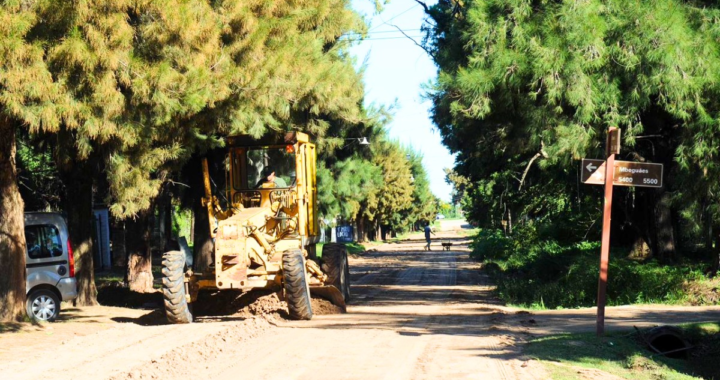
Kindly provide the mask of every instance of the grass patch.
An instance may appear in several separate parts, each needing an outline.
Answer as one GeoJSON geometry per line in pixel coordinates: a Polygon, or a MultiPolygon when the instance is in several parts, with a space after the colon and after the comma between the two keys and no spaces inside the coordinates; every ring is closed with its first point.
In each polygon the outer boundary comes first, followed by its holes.
{"type": "Polygon", "coordinates": [[[348,254],[360,254],[366,251],[366,248],[361,244],[354,242],[352,243],[346,244],[348,254]]]}
{"type": "MultiPolygon", "coordinates": [[[[546,239],[542,240],[522,230],[509,237],[498,231],[481,230],[473,239],[471,256],[484,262],[484,267],[497,285],[497,294],[505,303],[532,309],[588,307],[595,306],[597,289],[600,243],[587,241],[575,243],[546,239]]],[[[665,265],[653,260],[640,261],[628,258],[628,251],[613,249],[610,256],[608,287],[608,305],[643,304],[654,304],[714,305],[720,303],[719,279],[711,280],[706,277],[707,263],[686,261],[670,265],[665,265]]]]}
{"type": "Polygon", "coordinates": [[[480,231],[480,229],[478,228],[472,228],[470,229],[463,229],[457,230],[457,234],[461,236],[467,237],[468,236],[476,236],[480,231]]]}
{"type": "Polygon", "coordinates": [[[124,283],[125,271],[126,270],[118,268],[114,268],[108,271],[98,272],[95,273],[95,282],[97,287],[101,287],[117,283],[124,283]]]}
{"type": "Polygon", "coordinates": [[[544,337],[529,342],[525,348],[524,353],[542,362],[552,379],[584,379],[583,369],[603,371],[626,379],[653,380],[658,379],[677,380],[704,378],[711,379],[720,377],[720,366],[716,366],[720,351],[720,323],[705,323],[680,326],[689,342],[696,348],[690,352],[689,360],[666,358],[652,353],[645,348],[644,344],[638,336],[624,332],[611,333],[601,339],[592,334],[567,334],[544,337]]]}

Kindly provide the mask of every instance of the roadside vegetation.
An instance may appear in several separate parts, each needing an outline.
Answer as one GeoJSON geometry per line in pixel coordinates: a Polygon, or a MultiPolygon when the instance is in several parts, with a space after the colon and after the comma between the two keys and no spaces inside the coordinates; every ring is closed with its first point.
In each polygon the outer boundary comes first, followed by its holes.
{"type": "Polygon", "coordinates": [[[648,303],[718,304],[717,278],[720,267],[720,155],[720,105],[713,94],[720,92],[719,5],[705,2],[687,1],[640,2],[590,0],[581,3],[569,2],[487,0],[462,3],[442,0],[425,9],[428,16],[425,44],[439,68],[439,76],[426,93],[433,103],[433,119],[448,149],[457,155],[455,167],[446,171],[446,180],[454,186],[453,202],[460,203],[469,222],[483,229],[475,238],[473,254],[495,273],[500,295],[508,303],[539,307],[585,307],[595,304],[598,274],[603,194],[602,187],[580,183],[580,158],[603,158],[608,127],[619,127],[622,131],[619,160],[664,164],[663,188],[615,187],[613,201],[608,298],[609,304],[648,303]]]}
{"type": "MultiPolygon", "coordinates": [[[[348,254],[354,254],[352,255],[361,254],[366,251],[366,249],[364,245],[359,243],[354,242],[352,243],[346,243],[345,245],[347,249],[348,254]]],[[[319,243],[317,246],[317,253],[318,257],[322,257],[322,254],[324,243],[319,243]]]]}
{"type": "MultiPolygon", "coordinates": [[[[539,237],[535,229],[523,228],[509,236],[498,230],[481,230],[473,237],[471,257],[483,261],[485,270],[490,273],[497,285],[498,296],[506,303],[529,308],[567,308],[595,306],[596,302],[600,243],[583,241],[571,243],[539,237]]],[[[682,261],[667,265],[654,258],[639,259],[629,256],[628,249],[618,247],[611,252],[607,299],[608,305],[656,303],[692,305],[720,305],[720,279],[707,276],[710,265],[702,251],[683,257],[682,261]]]]}
{"type": "Polygon", "coordinates": [[[720,366],[716,366],[720,352],[720,323],[706,323],[680,326],[688,341],[694,348],[679,358],[669,358],[650,351],[637,333],[625,331],[608,333],[606,337],[601,338],[589,333],[556,335],[533,339],[524,348],[525,354],[540,361],[554,380],[563,380],[593,378],[604,378],[600,371],[626,379],[650,380],[659,379],[716,379],[720,377],[720,366]]]}

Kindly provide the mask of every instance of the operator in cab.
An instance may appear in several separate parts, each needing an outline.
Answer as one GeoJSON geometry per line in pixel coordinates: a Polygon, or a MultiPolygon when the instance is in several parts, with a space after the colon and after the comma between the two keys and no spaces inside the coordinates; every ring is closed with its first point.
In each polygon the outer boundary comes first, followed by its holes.
{"type": "Polygon", "coordinates": [[[276,176],[274,169],[270,167],[266,167],[263,171],[263,175],[258,183],[255,188],[257,189],[278,188],[284,188],[288,186],[283,179],[276,176]]]}

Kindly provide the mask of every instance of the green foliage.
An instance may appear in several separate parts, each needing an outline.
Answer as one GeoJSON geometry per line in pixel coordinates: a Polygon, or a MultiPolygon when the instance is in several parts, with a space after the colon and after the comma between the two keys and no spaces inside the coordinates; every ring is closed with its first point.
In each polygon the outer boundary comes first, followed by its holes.
{"type": "Polygon", "coordinates": [[[413,187],[413,202],[414,206],[411,212],[408,216],[408,224],[412,225],[419,222],[434,220],[439,211],[439,201],[430,190],[430,182],[425,169],[422,164],[423,155],[415,151],[411,147],[406,149],[406,157],[409,157],[412,174],[411,180],[413,187]]]}
{"type": "Polygon", "coordinates": [[[362,223],[373,229],[380,225],[385,226],[397,232],[409,230],[413,224],[420,221],[433,219],[437,209],[437,203],[429,188],[429,181],[425,170],[422,165],[422,156],[411,148],[402,147],[399,142],[390,139],[385,127],[390,117],[385,109],[362,109],[363,123],[355,125],[344,125],[343,129],[338,130],[338,124],[331,125],[331,129],[326,136],[319,138],[318,143],[319,148],[318,181],[320,212],[324,218],[331,219],[338,217],[346,222],[362,223]],[[332,137],[336,133],[342,136],[346,133],[356,136],[361,135],[368,138],[371,142],[368,148],[346,141],[355,137],[342,138],[332,137]]]}
{"type": "Polygon", "coordinates": [[[196,151],[220,146],[222,137],[232,134],[247,133],[257,136],[289,130],[300,130],[322,137],[332,122],[349,126],[364,122],[361,106],[363,94],[361,78],[347,52],[349,42],[339,38],[349,31],[364,32],[365,24],[345,0],[305,0],[297,2],[229,1],[138,1],[116,0],[72,3],[41,1],[26,3],[6,0],[0,8],[0,53],[0,113],[35,134],[62,133],[59,161],[66,166],[95,154],[104,158],[104,171],[108,178],[111,210],[116,217],[129,217],[148,207],[171,171],[196,151]]]}
{"type": "Polygon", "coordinates": [[[332,171],[326,167],[324,162],[320,162],[317,169],[318,191],[318,198],[321,215],[333,217],[338,216],[346,220],[355,220],[360,212],[363,202],[367,202],[369,197],[374,197],[384,184],[381,169],[369,161],[356,156],[337,162],[332,166],[332,171]]]}
{"type": "Polygon", "coordinates": [[[18,169],[18,179],[19,189],[25,203],[25,210],[32,211],[47,211],[59,209],[60,195],[64,190],[64,186],[59,177],[52,150],[48,144],[32,141],[26,136],[20,135],[18,139],[18,146],[16,156],[16,161],[18,169]]]}
{"type": "Polygon", "coordinates": [[[412,175],[411,164],[399,143],[395,141],[381,141],[374,153],[374,163],[383,170],[384,186],[378,194],[375,202],[369,203],[364,215],[371,219],[378,217],[386,224],[390,225],[393,230],[400,231],[408,230],[410,223],[407,216],[415,207],[413,196],[414,187],[412,181],[412,175]]]}
{"type": "Polygon", "coordinates": [[[239,134],[262,135],[297,130],[309,133],[318,142],[320,195],[323,215],[351,220],[383,218],[383,222],[402,229],[433,212],[427,180],[418,155],[406,160],[404,150],[396,143],[387,141],[387,133],[383,128],[390,116],[384,108],[363,108],[364,90],[360,73],[348,51],[352,41],[340,38],[349,32],[364,33],[367,25],[346,0],[304,0],[292,2],[167,0],[157,1],[108,0],[99,2],[68,3],[46,0],[28,3],[6,0],[0,10],[0,113],[31,133],[50,139],[57,133],[57,161],[63,171],[72,171],[83,160],[96,156],[107,181],[107,201],[114,216],[121,218],[132,217],[151,206],[160,189],[192,155],[223,146],[224,136],[239,134]],[[346,138],[368,137],[374,145],[364,153],[359,145],[345,150],[346,138]],[[419,180],[416,187],[409,181],[412,174],[419,180]]]}
{"type": "Polygon", "coordinates": [[[193,215],[191,210],[183,209],[176,205],[173,205],[172,220],[172,232],[173,236],[180,237],[185,236],[189,245],[193,245],[192,239],[193,235],[193,231],[191,229],[192,219],[193,215]]]}
{"type": "MultiPolygon", "coordinates": [[[[357,243],[346,243],[345,245],[347,249],[348,254],[353,255],[361,254],[362,253],[366,251],[366,247],[361,244],[357,243]]],[[[317,251],[316,253],[318,257],[322,257],[322,253],[324,244],[323,243],[319,243],[318,245],[317,243],[317,251]]]]}
{"type": "Polygon", "coordinates": [[[447,218],[451,219],[455,219],[463,217],[461,208],[459,204],[453,204],[447,203],[441,200],[438,203],[438,212],[447,218]]]}
{"type": "Polygon", "coordinates": [[[425,41],[439,68],[438,78],[427,94],[434,101],[433,117],[447,147],[458,154],[456,168],[447,174],[469,218],[486,227],[511,229],[530,220],[542,219],[548,228],[570,227],[565,240],[577,241],[594,236],[601,198],[598,190],[579,184],[577,158],[602,157],[606,128],[613,126],[622,128],[621,160],[658,162],[665,164],[665,190],[617,189],[613,222],[629,227],[616,232],[623,244],[645,243],[652,253],[664,259],[673,258],[675,243],[693,248],[712,227],[717,229],[720,162],[717,150],[720,133],[720,106],[716,95],[720,90],[720,45],[718,38],[720,8],[717,3],[673,0],[648,2],[604,1],[562,2],[519,0],[474,0],[462,3],[441,0],[427,12],[433,22],[425,41]]]}
{"type": "MultiPolygon", "coordinates": [[[[543,308],[572,307],[589,307],[596,304],[600,246],[598,242],[563,243],[552,239],[539,239],[537,229],[523,228],[510,237],[498,230],[481,230],[473,239],[471,256],[483,261],[497,283],[499,297],[508,303],[533,307],[541,304],[543,308]]],[[[608,292],[608,305],[620,305],[638,303],[698,303],[688,291],[687,284],[703,281],[705,266],[690,264],[671,266],[662,265],[654,260],[643,262],[626,258],[627,252],[613,250],[609,267],[608,292]]],[[[712,305],[718,301],[710,301],[712,305]]]]}

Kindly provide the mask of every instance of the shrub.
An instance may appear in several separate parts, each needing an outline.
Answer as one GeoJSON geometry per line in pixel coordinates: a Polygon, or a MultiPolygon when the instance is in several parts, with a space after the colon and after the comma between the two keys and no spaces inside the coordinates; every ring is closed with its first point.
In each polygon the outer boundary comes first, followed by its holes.
{"type": "MultiPolygon", "coordinates": [[[[490,273],[497,285],[497,294],[507,303],[525,306],[560,307],[585,307],[595,305],[598,279],[600,242],[561,243],[554,240],[534,240],[537,236],[533,230],[527,231],[520,230],[512,237],[507,237],[500,231],[483,231],[474,237],[472,257],[485,261],[487,267],[496,267],[490,273]]],[[[688,281],[698,281],[704,278],[701,268],[696,265],[667,266],[652,260],[641,262],[626,258],[627,252],[620,250],[612,250],[608,278],[607,305],[642,303],[683,303],[690,302],[686,289],[688,281]]],[[[693,297],[693,304],[698,301],[693,297]]]]}

